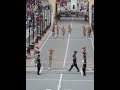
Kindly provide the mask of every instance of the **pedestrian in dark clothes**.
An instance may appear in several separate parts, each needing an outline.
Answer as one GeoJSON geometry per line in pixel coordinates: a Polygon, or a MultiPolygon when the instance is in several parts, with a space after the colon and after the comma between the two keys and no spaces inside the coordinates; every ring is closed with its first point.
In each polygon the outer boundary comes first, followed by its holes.
{"type": "Polygon", "coordinates": [[[69,70],[70,72],[73,67],[74,65],[78,71],[76,72],[79,72],[79,69],[77,65],[77,60],[76,55],[77,51],[74,51],[73,58],[73,62],[70,69],[69,70]]]}
{"type": "Polygon", "coordinates": [[[41,66],[41,64],[40,55],[38,55],[37,60],[37,75],[42,75],[39,73],[41,66]]]}
{"type": "Polygon", "coordinates": [[[86,47],[81,48],[83,49],[83,53],[82,51],[83,55],[83,59],[86,63],[87,57],[86,47]]]}
{"type": "Polygon", "coordinates": [[[86,76],[86,61],[83,60],[83,64],[82,68],[83,76],[86,76]]]}

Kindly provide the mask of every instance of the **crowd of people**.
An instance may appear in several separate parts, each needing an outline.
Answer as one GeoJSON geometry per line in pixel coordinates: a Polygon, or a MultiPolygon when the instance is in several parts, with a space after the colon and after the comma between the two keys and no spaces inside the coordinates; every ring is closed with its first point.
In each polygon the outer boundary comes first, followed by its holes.
{"type": "Polygon", "coordinates": [[[91,34],[92,30],[92,27],[87,26],[83,25],[83,37],[86,38],[90,39],[91,34]]]}
{"type": "Polygon", "coordinates": [[[41,1],[36,0],[36,3],[35,0],[26,0],[26,25],[28,21],[28,17],[29,17],[31,13],[37,14],[34,12],[36,12],[38,7],[42,7],[43,6],[41,1]]]}
{"type": "MultiPolygon", "coordinates": [[[[52,38],[55,39],[55,38],[60,36],[59,32],[60,32],[61,29],[62,35],[61,37],[64,38],[66,30],[64,26],[60,27],[58,26],[57,22],[55,22],[52,27],[52,38]]],[[[71,30],[71,25],[69,25],[68,28],[68,33],[71,34],[72,28],[71,30]]]]}

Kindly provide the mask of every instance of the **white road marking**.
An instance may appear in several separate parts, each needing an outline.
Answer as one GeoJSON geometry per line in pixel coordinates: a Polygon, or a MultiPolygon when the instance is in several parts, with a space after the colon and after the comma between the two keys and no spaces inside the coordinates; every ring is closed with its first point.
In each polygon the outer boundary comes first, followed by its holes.
{"type": "Polygon", "coordinates": [[[64,69],[66,61],[66,60],[68,48],[70,36],[70,33],[69,35],[67,44],[66,51],[64,60],[63,67],[64,69]]]}
{"type": "Polygon", "coordinates": [[[31,62],[31,65],[33,63],[35,59],[34,58],[31,62]]]}
{"type": "Polygon", "coordinates": [[[92,38],[90,39],[92,44],[93,50],[94,52],[94,46],[92,38]]]}
{"type": "MultiPolygon", "coordinates": [[[[52,30],[49,35],[45,41],[42,45],[40,49],[38,50],[41,51],[43,47],[52,33],[52,30]]],[[[35,59],[34,58],[31,62],[31,65],[33,63],[35,59]]]]}
{"type": "Polygon", "coordinates": [[[59,83],[57,87],[58,87],[58,90],[60,90],[62,78],[63,74],[60,74],[60,76],[59,83]]]}
{"type": "Polygon", "coordinates": [[[90,81],[95,81],[93,80],[61,80],[64,81],[69,81],[67,82],[72,81],[87,81],[85,82],[90,81]]]}
{"type": "Polygon", "coordinates": [[[45,89],[48,90],[52,90],[50,89],[45,89]]]}
{"type": "Polygon", "coordinates": [[[25,79],[28,80],[34,81],[34,80],[39,81],[46,80],[44,81],[49,80],[55,80],[55,81],[60,79],[25,79]]]}
{"type": "MultiPolygon", "coordinates": [[[[76,73],[77,74],[78,73],[79,74],[79,72],[76,72],[76,70],[72,70],[72,72],[69,72],[68,70],[51,70],[51,72],[55,72],[56,71],[56,72],[63,72],[66,71],[66,73],[76,73]]],[[[87,73],[94,73],[94,71],[93,70],[86,71],[87,73]]],[[[26,71],[31,71],[31,72],[37,71],[36,69],[35,70],[32,70],[30,69],[30,70],[26,70],[26,71]]],[[[48,70],[42,70],[43,72],[48,72],[48,70]]],[[[92,69],[92,68],[91,68],[92,69]]],[[[81,73],[81,72],[80,72],[81,73]]]]}
{"type": "MultiPolygon", "coordinates": [[[[71,34],[69,34],[67,44],[65,56],[63,65],[63,69],[65,67],[66,59],[68,48],[70,38],[71,34]]],[[[71,23],[71,27],[72,29],[72,25],[73,17],[71,23]]]]}
{"type": "MultiPolygon", "coordinates": [[[[49,81],[53,80],[56,81],[60,79],[27,79],[25,80],[36,81],[44,81],[42,80],[49,81]]],[[[95,81],[91,79],[92,80],[61,80],[64,81],[69,81],[67,82],[71,81],[69,82],[74,81],[72,82],[76,81],[74,82],[78,81],[79,83],[79,81],[83,82],[81,81],[90,82],[95,81]]],[[[60,83],[61,85],[61,82],[60,83]]],[[[60,86],[59,85],[59,87],[60,87],[60,86]]],[[[58,88],[58,90],[59,90],[59,89],[58,88]]]]}
{"type": "Polygon", "coordinates": [[[40,51],[41,51],[43,47],[52,33],[52,30],[49,35],[43,44],[39,50],[40,51]]]}

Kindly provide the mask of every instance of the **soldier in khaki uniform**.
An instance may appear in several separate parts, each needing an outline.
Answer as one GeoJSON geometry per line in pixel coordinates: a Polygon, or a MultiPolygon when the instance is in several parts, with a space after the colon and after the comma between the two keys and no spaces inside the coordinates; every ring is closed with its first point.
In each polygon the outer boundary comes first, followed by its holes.
{"type": "Polygon", "coordinates": [[[83,24],[83,37],[86,37],[86,28],[83,24]]]}
{"type": "Polygon", "coordinates": [[[37,63],[37,55],[39,51],[39,47],[37,43],[34,47],[34,57],[35,61],[34,62],[36,67],[37,63]]]}
{"type": "Polygon", "coordinates": [[[65,30],[64,26],[61,28],[62,32],[62,38],[64,38],[65,34],[65,30]]]}
{"type": "Polygon", "coordinates": [[[91,27],[88,27],[87,32],[88,30],[87,38],[90,39],[90,37],[92,29],[91,27]]]}
{"type": "Polygon", "coordinates": [[[54,40],[55,34],[55,24],[53,24],[52,29],[52,36],[54,40]]]}
{"type": "Polygon", "coordinates": [[[72,30],[70,26],[70,24],[68,28],[68,32],[70,35],[72,30]]]}
{"type": "Polygon", "coordinates": [[[54,38],[58,36],[59,34],[59,28],[57,22],[55,22],[55,30],[57,33],[55,34],[57,34],[54,38]]]}
{"type": "Polygon", "coordinates": [[[49,65],[48,70],[51,70],[51,67],[53,58],[52,57],[53,53],[53,49],[48,50],[50,51],[49,60],[49,65]]]}
{"type": "Polygon", "coordinates": [[[60,26],[59,28],[57,24],[57,36],[59,36],[59,30],[60,26]]]}

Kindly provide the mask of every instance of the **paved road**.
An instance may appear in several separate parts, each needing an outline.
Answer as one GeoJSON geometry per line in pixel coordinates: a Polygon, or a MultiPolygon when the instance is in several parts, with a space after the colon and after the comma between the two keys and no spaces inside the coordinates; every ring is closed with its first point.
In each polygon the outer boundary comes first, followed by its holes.
{"type": "MultiPolygon", "coordinates": [[[[72,33],[70,36],[67,31],[65,34],[65,38],[63,40],[61,37],[61,30],[60,33],[60,37],[55,38],[57,39],[52,39],[52,38],[51,34],[50,36],[46,42],[47,43],[43,43],[44,45],[41,50],[41,57],[42,69],[41,71],[42,75],[38,76],[36,74],[36,67],[34,67],[34,63],[32,67],[26,67],[26,90],[65,90],[94,90],[94,71],[91,70],[94,68],[94,50],[91,39],[82,38],[82,26],[85,22],[84,19],[74,18],[71,17],[67,18],[62,18],[62,20],[58,22],[58,24],[61,28],[64,24],[65,29],[67,30],[68,25],[72,25],[72,33]],[[87,76],[85,77],[80,75],[80,72],[75,72],[77,71],[76,68],[73,68],[71,72],[67,72],[70,67],[72,63],[72,59],[73,51],[76,50],[78,51],[77,56],[77,60],[79,68],[83,65],[81,65],[82,56],[82,52],[81,48],[84,44],[87,48],[87,54],[88,52],[87,59],[87,76]],[[47,70],[48,66],[49,50],[51,48],[53,48],[54,52],[53,55],[53,61],[52,70],[50,71],[47,70]]],[[[29,61],[32,62],[32,61],[33,60],[29,61]]]]}

